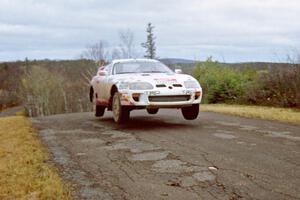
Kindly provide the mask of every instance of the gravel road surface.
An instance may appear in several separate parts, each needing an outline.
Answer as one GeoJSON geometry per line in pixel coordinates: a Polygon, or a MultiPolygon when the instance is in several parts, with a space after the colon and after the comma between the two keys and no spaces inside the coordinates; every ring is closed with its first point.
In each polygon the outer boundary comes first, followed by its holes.
{"type": "Polygon", "coordinates": [[[74,197],[80,199],[126,199],[130,200],[145,199],[151,200],[156,199],[184,200],[195,199],[268,199],[273,200],[280,199],[300,199],[300,127],[281,123],[237,117],[207,112],[202,112],[197,120],[191,121],[184,120],[179,110],[160,110],[157,115],[149,115],[144,111],[133,111],[131,119],[128,123],[121,125],[115,124],[110,113],[105,114],[104,118],[95,118],[93,113],[83,113],[56,115],[31,119],[33,124],[39,131],[39,135],[51,153],[53,162],[58,166],[62,177],[74,185],[74,197]]]}

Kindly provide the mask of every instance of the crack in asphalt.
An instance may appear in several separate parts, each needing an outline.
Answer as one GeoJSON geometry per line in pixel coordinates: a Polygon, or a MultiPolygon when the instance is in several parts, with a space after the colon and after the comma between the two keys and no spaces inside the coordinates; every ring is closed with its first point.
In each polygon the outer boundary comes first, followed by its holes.
{"type": "MultiPolygon", "coordinates": [[[[242,198],[243,196],[234,191],[234,189],[233,188],[232,192],[227,192],[224,184],[219,182],[218,179],[218,175],[215,173],[214,173],[216,177],[217,178],[213,178],[215,179],[215,183],[210,185],[211,186],[216,186],[220,188],[226,194],[230,194],[231,197],[229,198],[233,200],[242,198]]],[[[205,156],[209,154],[206,152],[202,152],[201,154],[205,160],[206,161],[212,165],[213,166],[217,166],[205,156]]],[[[213,197],[218,199],[220,199],[216,197],[218,196],[213,195],[213,193],[211,192],[209,192],[213,197]]],[[[193,166],[197,166],[201,167],[202,166],[192,164],[193,165],[193,166]]],[[[179,143],[175,143],[182,146],[184,146],[179,143]]],[[[183,161],[178,158],[177,158],[178,160],[183,161]]],[[[169,169],[168,172],[170,173],[169,169]]],[[[197,195],[199,196],[198,192],[197,195]]],[[[148,141],[147,141],[148,143],[150,142],[148,141]]],[[[163,158],[162,162],[164,160],[163,158]]],[[[191,163],[189,163],[190,165],[191,165],[191,163]]],[[[181,187],[181,185],[178,186],[181,187]]],[[[183,162],[186,163],[188,162],[183,162]]],[[[209,171],[211,170],[206,170],[209,171]]],[[[138,139],[137,137],[136,139],[138,139]]],[[[194,171],[193,169],[192,171],[194,171]]]]}
{"type": "MultiPolygon", "coordinates": [[[[229,195],[229,199],[230,199],[234,200],[243,198],[243,196],[237,192],[235,188],[231,187],[230,187],[229,191],[227,191],[228,189],[225,185],[218,180],[218,174],[214,173],[216,177],[214,182],[208,186],[211,187],[216,187],[220,188],[223,193],[229,195]]],[[[144,141],[142,140],[134,135],[134,134],[122,131],[115,129],[120,132],[119,133],[120,137],[116,136],[113,134],[108,133],[106,134],[111,135],[111,138],[118,139],[125,138],[129,138],[140,142],[144,141]],[[132,136],[134,137],[129,137],[132,136]]],[[[123,172],[132,182],[136,182],[122,166],[122,164],[125,164],[123,160],[121,165],[119,162],[114,160],[110,158],[108,151],[106,154],[108,159],[113,163],[117,164],[119,170],[123,172]]],[[[270,190],[264,187],[248,177],[247,173],[240,171],[232,169],[226,169],[232,171],[239,172],[240,175],[242,175],[247,178],[253,183],[265,190],[270,191],[270,190]]],[[[211,161],[206,157],[209,155],[206,151],[201,151],[201,155],[207,163],[208,163],[212,166],[216,167],[221,170],[224,169],[219,167],[213,162],[211,161]]],[[[216,199],[222,199],[209,190],[207,190],[210,195],[216,199]]],[[[119,186],[117,186],[123,193],[128,195],[128,194],[125,189],[119,186]]],[[[124,142],[124,140],[120,142],[120,140],[117,140],[113,143],[120,143],[124,142]]],[[[176,144],[181,146],[183,147],[187,147],[178,142],[176,144]]],[[[115,131],[113,130],[105,129],[106,132],[115,131]]],[[[245,195],[250,199],[254,199],[247,194],[245,195]]],[[[284,193],[280,192],[277,193],[285,195],[284,193]]],[[[145,144],[150,143],[148,140],[145,144]]],[[[123,148],[119,149],[114,149],[117,150],[122,150],[123,148]]],[[[159,147],[157,148],[162,150],[164,150],[159,147]]],[[[200,151],[198,150],[200,149],[196,148],[194,149],[200,151]]],[[[194,166],[199,166],[197,165],[191,164],[194,166]]],[[[156,149],[150,149],[150,151],[156,149]]],[[[177,158],[177,159],[182,161],[181,159],[177,158]]],[[[196,170],[192,169],[190,170],[194,171],[196,170]]],[[[293,198],[295,198],[292,196],[288,196],[293,198]]],[[[198,192],[196,194],[199,196],[198,192]]],[[[178,186],[181,187],[181,185],[178,186]]],[[[192,190],[195,191],[195,189],[192,190]]],[[[126,197],[123,198],[126,199],[126,197]]]]}
{"type": "MultiPolygon", "coordinates": [[[[209,186],[213,187],[211,186],[216,186],[222,189],[222,190],[225,194],[230,194],[230,192],[228,193],[226,190],[226,188],[224,184],[223,184],[218,181],[218,175],[215,173],[214,173],[216,177],[214,183],[209,185],[209,186]]],[[[214,163],[207,158],[207,157],[209,154],[207,152],[203,151],[201,151],[201,155],[204,159],[207,162],[212,166],[219,168],[214,164],[214,163]]],[[[239,198],[233,198],[234,200],[240,198],[244,197],[243,196],[239,194],[235,194],[231,196],[235,196],[239,198]]],[[[187,146],[183,145],[180,143],[172,141],[174,143],[177,145],[184,147],[186,147],[187,146]]],[[[211,195],[215,198],[217,197],[210,192],[210,196],[211,195]]],[[[200,150],[197,148],[190,148],[198,151],[200,150]]],[[[203,166],[192,164],[192,165],[196,166],[203,167],[203,166]]],[[[182,161],[181,159],[177,158],[178,160],[182,161]]],[[[208,169],[208,166],[204,166],[207,167],[208,169]]],[[[147,142],[149,142],[148,140],[147,142]]],[[[211,171],[210,169],[209,171],[211,171]]]]}
{"type": "Polygon", "coordinates": [[[50,150],[52,159],[57,162],[60,166],[64,168],[62,175],[66,179],[74,181],[79,189],[76,193],[82,198],[95,199],[101,198],[105,197],[107,199],[111,199],[111,196],[100,189],[101,188],[90,187],[98,183],[91,177],[94,177],[88,173],[90,172],[85,171],[80,167],[79,163],[75,162],[76,158],[74,158],[67,148],[64,148],[55,142],[55,131],[51,130],[40,131],[40,135],[45,144],[47,145],[50,150]],[[49,138],[46,132],[51,133],[49,138]]]}
{"type": "Polygon", "coordinates": [[[120,170],[133,182],[135,182],[134,178],[132,178],[126,170],[124,170],[121,164],[118,163],[120,162],[112,160],[109,155],[109,152],[106,152],[106,155],[109,160],[113,163],[114,163],[118,166],[119,170],[120,170]]]}
{"type": "MultiPolygon", "coordinates": [[[[270,182],[266,182],[266,180],[258,178],[260,177],[256,176],[255,175],[255,179],[253,175],[248,176],[250,175],[249,174],[241,171],[240,170],[230,169],[220,168],[220,170],[222,170],[227,171],[225,170],[231,171],[240,175],[241,175],[254,184],[260,188],[264,190],[269,191],[275,192],[282,195],[291,197],[292,198],[296,199],[298,198],[291,195],[278,191],[276,191],[272,189],[267,188],[253,180],[258,179],[260,179],[260,181],[268,183],[270,182]]],[[[256,172],[266,176],[274,178],[274,177],[264,173],[258,172],[256,172]]]]}
{"type": "MultiPolygon", "coordinates": [[[[232,199],[239,199],[245,197],[246,195],[248,199],[255,199],[248,194],[244,192],[243,191],[243,195],[233,191],[238,189],[231,187],[230,186],[230,190],[232,190],[232,192],[227,192],[227,190],[226,186],[218,181],[218,175],[219,174],[215,173],[216,177],[216,179],[215,183],[210,184],[211,187],[214,186],[220,187],[226,195],[227,194],[232,194],[231,200],[232,199]]],[[[216,165],[214,162],[211,161],[206,157],[210,154],[204,151],[201,151],[201,155],[204,159],[206,162],[210,164],[210,166],[216,167],[217,169],[224,170],[230,170],[236,172],[240,175],[242,175],[250,180],[251,180],[247,175],[247,173],[233,169],[225,169],[216,165]]],[[[187,147],[181,143],[172,141],[175,144],[183,147],[187,147]]],[[[269,175],[261,172],[256,172],[270,177],[273,177],[269,175]]],[[[199,148],[191,148],[190,146],[190,149],[193,149],[199,151],[199,148]]],[[[263,189],[265,188],[259,187],[263,189]]],[[[180,160],[179,157],[178,160],[180,160]]],[[[262,179],[261,179],[262,181],[264,180],[262,179]]],[[[211,193],[210,193],[211,195],[213,194],[211,193]]],[[[214,196],[215,198],[217,197],[215,196],[214,196]]],[[[253,180],[252,182],[254,183],[253,180]]],[[[272,190],[267,190],[270,191],[272,190]]]]}

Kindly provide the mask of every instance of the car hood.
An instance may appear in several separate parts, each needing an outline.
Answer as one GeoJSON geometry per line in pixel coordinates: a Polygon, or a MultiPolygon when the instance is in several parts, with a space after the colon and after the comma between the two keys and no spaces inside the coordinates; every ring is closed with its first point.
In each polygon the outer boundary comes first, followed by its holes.
{"type": "Polygon", "coordinates": [[[190,80],[194,80],[196,81],[192,76],[184,74],[166,73],[140,73],[136,74],[126,74],[114,75],[114,79],[113,77],[115,83],[128,82],[148,82],[154,85],[159,84],[166,84],[166,85],[179,83],[180,84],[184,84],[184,81],[190,80]]]}

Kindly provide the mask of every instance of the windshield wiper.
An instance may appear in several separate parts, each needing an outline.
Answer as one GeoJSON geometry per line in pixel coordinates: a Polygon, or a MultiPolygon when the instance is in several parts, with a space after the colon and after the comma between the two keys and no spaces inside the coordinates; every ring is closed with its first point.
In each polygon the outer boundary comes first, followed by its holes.
{"type": "Polygon", "coordinates": [[[145,71],[141,72],[120,72],[115,74],[126,74],[139,73],[168,73],[165,71],[145,71]]]}
{"type": "Polygon", "coordinates": [[[120,72],[118,73],[115,74],[125,74],[136,73],[138,72],[120,72]]]}
{"type": "Polygon", "coordinates": [[[140,72],[143,73],[167,73],[164,71],[142,71],[144,72],[140,72]]]}

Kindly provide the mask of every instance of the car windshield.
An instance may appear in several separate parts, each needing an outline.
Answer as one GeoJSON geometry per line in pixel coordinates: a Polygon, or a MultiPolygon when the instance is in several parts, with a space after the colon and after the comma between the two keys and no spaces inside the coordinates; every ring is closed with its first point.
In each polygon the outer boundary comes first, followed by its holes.
{"type": "Polygon", "coordinates": [[[172,71],[165,65],[159,62],[155,62],[139,61],[131,61],[133,62],[116,63],[114,66],[114,73],[117,74],[136,73],[172,73],[172,71]]]}

